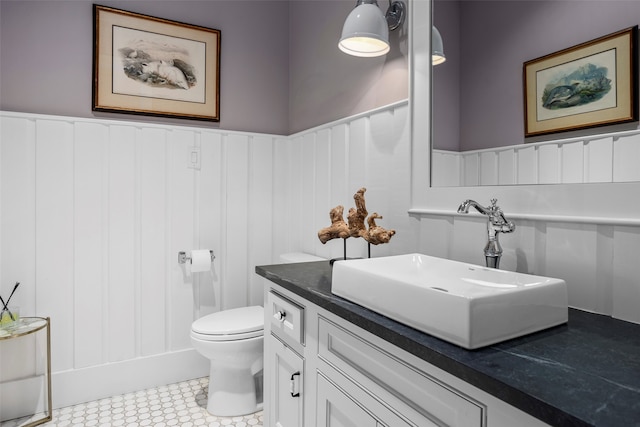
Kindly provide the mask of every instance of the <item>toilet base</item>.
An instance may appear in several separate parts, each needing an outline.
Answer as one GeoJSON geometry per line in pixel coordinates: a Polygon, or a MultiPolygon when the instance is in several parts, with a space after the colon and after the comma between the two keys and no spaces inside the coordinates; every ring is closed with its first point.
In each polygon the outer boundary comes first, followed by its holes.
{"type": "Polygon", "coordinates": [[[210,371],[209,381],[207,411],[212,415],[229,417],[251,414],[263,409],[262,395],[262,371],[254,375],[248,370],[220,369],[212,367],[210,371]]]}

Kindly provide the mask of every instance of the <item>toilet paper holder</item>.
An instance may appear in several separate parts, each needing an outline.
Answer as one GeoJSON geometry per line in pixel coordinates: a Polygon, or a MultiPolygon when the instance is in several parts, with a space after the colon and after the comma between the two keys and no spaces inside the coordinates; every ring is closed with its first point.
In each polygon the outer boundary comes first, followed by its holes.
{"type": "MultiPolygon", "coordinates": [[[[185,264],[188,260],[190,264],[192,261],[192,259],[189,255],[188,257],[185,251],[180,251],[178,254],[178,263],[181,264],[185,264]]],[[[209,250],[212,262],[214,261],[215,257],[213,250],[209,250]]]]}

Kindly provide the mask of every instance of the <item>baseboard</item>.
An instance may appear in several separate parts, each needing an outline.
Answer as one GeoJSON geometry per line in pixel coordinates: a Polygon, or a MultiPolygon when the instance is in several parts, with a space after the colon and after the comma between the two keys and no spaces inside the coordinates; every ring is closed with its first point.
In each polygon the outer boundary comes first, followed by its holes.
{"type": "Polygon", "coordinates": [[[192,349],[187,349],[179,351],[144,357],[68,371],[57,372],[52,374],[52,391],[53,409],[69,406],[122,394],[138,391],[195,378],[203,377],[209,375],[209,361],[192,349]]]}

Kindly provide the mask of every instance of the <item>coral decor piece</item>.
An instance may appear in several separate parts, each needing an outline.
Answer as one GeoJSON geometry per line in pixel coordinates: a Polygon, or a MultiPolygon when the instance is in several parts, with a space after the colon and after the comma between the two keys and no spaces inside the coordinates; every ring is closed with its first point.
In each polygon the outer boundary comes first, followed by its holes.
{"type": "Polygon", "coordinates": [[[331,225],[328,227],[322,229],[318,232],[318,236],[321,242],[324,244],[328,241],[337,238],[347,239],[350,235],[349,228],[343,218],[343,212],[344,208],[341,204],[331,209],[330,213],[331,225]]]}
{"type": "Polygon", "coordinates": [[[346,239],[350,237],[356,238],[361,237],[371,244],[376,245],[389,242],[391,238],[396,232],[391,229],[386,229],[377,225],[374,220],[384,218],[377,213],[373,213],[367,220],[368,213],[364,196],[366,188],[362,187],[354,194],[355,208],[350,208],[347,217],[348,225],[343,218],[344,207],[341,205],[334,207],[330,212],[331,225],[321,229],[318,233],[318,237],[323,244],[330,240],[338,238],[346,239]],[[368,229],[365,223],[365,219],[368,225],[368,229]]]}

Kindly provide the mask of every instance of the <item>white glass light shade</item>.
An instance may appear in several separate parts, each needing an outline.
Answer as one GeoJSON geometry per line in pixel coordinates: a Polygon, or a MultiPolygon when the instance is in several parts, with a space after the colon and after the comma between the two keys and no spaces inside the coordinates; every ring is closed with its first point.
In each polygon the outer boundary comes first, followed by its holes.
{"type": "Polygon", "coordinates": [[[363,57],[371,57],[380,56],[386,54],[390,49],[388,40],[389,36],[389,28],[385,17],[383,13],[376,4],[365,3],[357,6],[350,13],[345,21],[339,45],[340,50],[351,55],[363,57]]]}
{"type": "Polygon", "coordinates": [[[446,58],[444,53],[443,42],[442,38],[439,32],[434,25],[432,28],[432,65],[437,65],[445,62],[446,58]]]}

